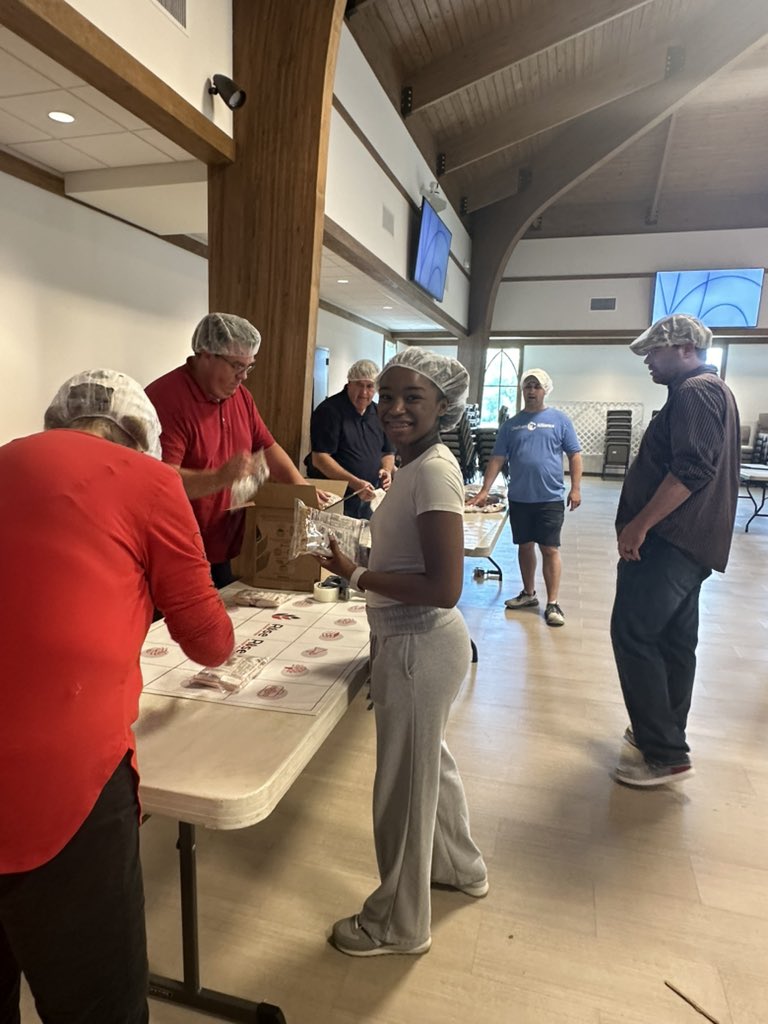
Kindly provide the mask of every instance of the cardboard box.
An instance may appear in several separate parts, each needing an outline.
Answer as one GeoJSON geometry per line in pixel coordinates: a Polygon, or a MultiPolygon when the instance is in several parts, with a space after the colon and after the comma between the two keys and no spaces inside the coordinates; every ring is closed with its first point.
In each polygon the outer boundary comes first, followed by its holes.
{"type": "MultiPolygon", "coordinates": [[[[233,573],[250,585],[268,589],[310,591],[324,572],[315,558],[308,554],[295,559],[288,558],[293,526],[294,499],[299,498],[307,507],[319,508],[316,486],[325,491],[343,497],[347,486],[345,481],[320,480],[308,482],[306,486],[274,483],[267,483],[258,492],[251,507],[247,508],[245,534],[241,553],[233,562],[233,573]]],[[[340,503],[333,511],[341,511],[343,507],[340,503]]]]}

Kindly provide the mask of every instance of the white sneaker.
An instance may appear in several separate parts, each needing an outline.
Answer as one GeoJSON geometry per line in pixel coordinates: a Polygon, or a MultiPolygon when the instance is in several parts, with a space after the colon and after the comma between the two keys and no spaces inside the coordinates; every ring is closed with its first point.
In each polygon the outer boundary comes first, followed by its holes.
{"type": "Polygon", "coordinates": [[[556,603],[548,603],[545,612],[545,620],[548,626],[564,626],[564,615],[560,606],[556,603]]]}
{"type": "Polygon", "coordinates": [[[538,606],[539,602],[535,591],[530,594],[523,590],[516,597],[505,601],[505,606],[507,609],[514,610],[526,607],[533,607],[538,606]]]}

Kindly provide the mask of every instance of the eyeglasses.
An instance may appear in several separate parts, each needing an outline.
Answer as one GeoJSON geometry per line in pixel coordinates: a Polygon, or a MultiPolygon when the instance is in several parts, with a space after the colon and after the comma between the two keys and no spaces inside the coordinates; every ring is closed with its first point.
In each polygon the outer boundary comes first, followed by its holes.
{"type": "Polygon", "coordinates": [[[214,357],[219,359],[228,364],[235,374],[237,376],[241,375],[247,377],[255,367],[255,362],[244,365],[217,353],[211,353],[214,357]]]}

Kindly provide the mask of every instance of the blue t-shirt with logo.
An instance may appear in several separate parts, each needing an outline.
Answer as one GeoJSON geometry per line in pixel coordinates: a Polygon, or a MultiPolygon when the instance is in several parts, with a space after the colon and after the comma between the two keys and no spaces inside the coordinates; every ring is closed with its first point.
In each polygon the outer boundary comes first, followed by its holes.
{"type": "Polygon", "coordinates": [[[521,412],[503,423],[499,430],[492,455],[505,457],[509,464],[508,500],[523,503],[539,503],[563,500],[565,489],[563,475],[562,455],[580,452],[581,447],[572,423],[568,416],[556,409],[546,408],[536,413],[521,412]]]}

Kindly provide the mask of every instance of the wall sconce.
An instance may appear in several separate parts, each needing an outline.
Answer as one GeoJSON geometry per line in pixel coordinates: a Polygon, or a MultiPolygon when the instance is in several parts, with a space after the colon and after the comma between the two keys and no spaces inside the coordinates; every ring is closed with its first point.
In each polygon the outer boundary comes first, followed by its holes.
{"type": "Polygon", "coordinates": [[[228,108],[234,111],[245,104],[246,98],[246,93],[230,78],[226,76],[218,74],[211,75],[211,84],[208,90],[209,94],[215,95],[219,94],[228,108]]]}

